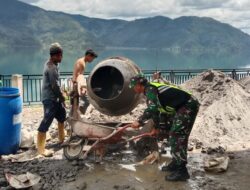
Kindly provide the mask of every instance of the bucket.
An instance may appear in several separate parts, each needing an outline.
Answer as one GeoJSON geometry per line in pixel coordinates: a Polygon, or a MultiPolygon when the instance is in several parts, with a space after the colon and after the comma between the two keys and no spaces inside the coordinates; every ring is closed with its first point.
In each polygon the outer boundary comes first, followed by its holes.
{"type": "Polygon", "coordinates": [[[22,100],[20,96],[19,89],[15,88],[0,88],[0,155],[2,155],[15,154],[19,148],[21,132],[22,116],[22,100]]]}

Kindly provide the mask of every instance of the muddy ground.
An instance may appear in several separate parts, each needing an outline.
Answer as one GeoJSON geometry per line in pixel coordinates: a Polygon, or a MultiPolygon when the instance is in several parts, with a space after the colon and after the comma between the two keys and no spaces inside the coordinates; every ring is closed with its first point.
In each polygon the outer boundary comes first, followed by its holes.
{"type": "MultiPolygon", "coordinates": [[[[230,160],[229,167],[226,172],[219,174],[208,173],[204,171],[203,158],[209,155],[200,152],[200,148],[189,151],[189,162],[188,167],[191,177],[187,182],[166,182],[164,178],[167,173],[161,172],[159,169],[162,164],[170,160],[167,154],[162,156],[161,160],[153,165],[133,166],[136,162],[142,159],[136,157],[136,153],[127,148],[121,151],[107,154],[101,163],[96,162],[93,155],[90,155],[87,160],[71,161],[66,160],[63,156],[63,151],[56,146],[57,138],[51,138],[48,142],[48,147],[53,147],[56,152],[52,158],[39,158],[23,163],[11,163],[11,161],[2,159],[0,163],[0,190],[8,189],[12,189],[7,183],[4,176],[5,172],[16,174],[21,174],[29,172],[42,176],[39,184],[29,189],[44,189],[48,190],[67,189],[71,190],[74,189],[107,190],[111,189],[118,190],[144,190],[183,189],[226,190],[248,190],[250,185],[250,149],[246,147],[240,151],[229,152],[230,160]]],[[[24,125],[34,129],[38,126],[42,116],[42,108],[37,106],[24,108],[24,118],[32,118],[32,120],[24,119],[24,125]]],[[[51,136],[54,137],[56,132],[55,124],[51,126],[50,132],[51,136]]]]}

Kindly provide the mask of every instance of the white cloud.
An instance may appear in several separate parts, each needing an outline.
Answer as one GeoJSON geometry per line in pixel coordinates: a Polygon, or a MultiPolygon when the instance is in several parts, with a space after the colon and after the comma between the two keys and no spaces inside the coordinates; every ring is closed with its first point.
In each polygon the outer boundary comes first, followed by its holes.
{"type": "Polygon", "coordinates": [[[225,2],[228,2],[224,0],[179,0],[182,6],[191,7],[197,9],[204,9],[217,8],[222,7],[225,2]]]}
{"type": "Polygon", "coordinates": [[[244,31],[250,33],[250,0],[153,0],[155,1],[147,0],[93,0],[89,1],[77,0],[20,0],[26,2],[27,2],[45,9],[48,10],[61,11],[66,12],[72,14],[80,14],[91,17],[104,18],[108,19],[113,18],[119,18],[128,20],[145,17],[160,15],[166,16],[171,18],[175,18],[181,16],[204,16],[211,17],[218,20],[222,22],[228,23],[243,30],[244,31]]]}

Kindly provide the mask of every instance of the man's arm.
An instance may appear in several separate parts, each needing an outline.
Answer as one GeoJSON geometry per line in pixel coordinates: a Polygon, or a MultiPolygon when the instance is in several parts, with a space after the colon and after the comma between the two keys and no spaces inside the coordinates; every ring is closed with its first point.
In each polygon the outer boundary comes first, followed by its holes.
{"type": "Polygon", "coordinates": [[[156,88],[152,86],[148,86],[150,87],[146,87],[145,94],[147,98],[148,102],[148,106],[145,110],[142,116],[138,118],[140,119],[137,121],[141,124],[139,125],[143,125],[145,122],[146,121],[150,119],[154,119],[153,120],[156,126],[158,125],[159,121],[159,111],[158,109],[160,105],[158,98],[158,93],[156,88]]]}
{"type": "Polygon", "coordinates": [[[171,84],[171,82],[167,80],[161,76],[160,75],[159,80],[163,83],[169,85],[171,84]]]}
{"type": "Polygon", "coordinates": [[[59,98],[60,102],[64,102],[65,100],[65,99],[61,91],[59,83],[59,77],[57,69],[54,67],[50,67],[52,68],[48,69],[48,75],[51,86],[53,91],[57,98],[59,98]]]}

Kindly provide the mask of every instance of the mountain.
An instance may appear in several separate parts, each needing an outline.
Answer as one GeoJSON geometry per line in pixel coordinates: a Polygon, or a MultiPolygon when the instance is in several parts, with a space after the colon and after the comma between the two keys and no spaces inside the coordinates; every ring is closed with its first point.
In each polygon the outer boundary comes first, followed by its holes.
{"type": "Polygon", "coordinates": [[[211,18],[203,17],[181,17],[176,19],[172,19],[161,16],[151,17],[153,18],[138,19],[133,21],[111,20],[94,19],[77,15],[72,17],[77,20],[82,26],[86,28],[101,41],[108,46],[118,46],[135,47],[158,48],[192,49],[216,49],[241,50],[250,49],[250,36],[242,31],[231,26],[217,21],[211,18]]]}
{"type": "Polygon", "coordinates": [[[126,21],[117,19],[105,20],[107,19],[90,18],[85,16],[68,14],[59,12],[47,11],[40,8],[23,3],[15,0],[0,1],[0,47],[9,46],[28,46],[43,47],[55,41],[61,42],[64,46],[81,47],[105,46],[108,47],[119,47],[156,48],[180,50],[225,50],[236,51],[249,50],[250,46],[250,36],[240,30],[233,27],[228,24],[222,23],[211,18],[203,17],[183,17],[172,19],[166,17],[160,16],[149,18],[138,19],[131,21],[126,21]]]}
{"type": "Polygon", "coordinates": [[[0,47],[5,45],[16,47],[30,46],[39,47],[45,46],[53,42],[57,41],[61,43],[65,46],[86,46],[94,44],[99,41],[95,39],[95,37],[84,28],[76,21],[69,16],[65,14],[56,12],[46,11],[37,7],[33,6],[20,2],[16,0],[0,0],[0,47]]]}

